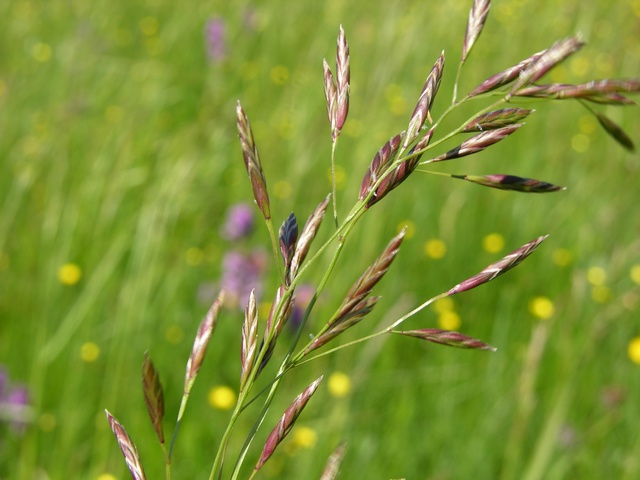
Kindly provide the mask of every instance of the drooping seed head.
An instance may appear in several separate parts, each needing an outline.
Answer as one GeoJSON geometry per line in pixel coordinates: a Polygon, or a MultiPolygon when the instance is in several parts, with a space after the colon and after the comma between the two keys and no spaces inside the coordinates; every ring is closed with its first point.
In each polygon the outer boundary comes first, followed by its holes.
{"type": "Polygon", "coordinates": [[[608,117],[603,114],[598,112],[593,112],[600,124],[607,133],[622,146],[629,151],[633,152],[635,149],[634,143],[631,139],[621,127],[608,117]]]}

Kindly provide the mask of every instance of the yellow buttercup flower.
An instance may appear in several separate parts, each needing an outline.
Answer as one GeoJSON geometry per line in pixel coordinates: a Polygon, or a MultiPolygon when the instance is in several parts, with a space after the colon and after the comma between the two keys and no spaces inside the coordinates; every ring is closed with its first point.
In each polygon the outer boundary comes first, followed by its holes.
{"type": "Polygon", "coordinates": [[[331,395],[337,398],[342,398],[346,396],[350,393],[352,386],[351,380],[345,373],[341,372],[335,372],[330,375],[328,382],[328,389],[331,395]]]}
{"type": "Polygon", "coordinates": [[[545,320],[554,315],[555,309],[553,302],[549,298],[542,296],[538,296],[531,300],[529,304],[529,310],[531,314],[540,319],[545,320]]]}
{"type": "Polygon", "coordinates": [[[430,239],[425,243],[424,248],[425,253],[429,258],[436,259],[440,259],[444,257],[447,251],[446,244],[442,240],[438,239],[430,239]]]}
{"type": "Polygon", "coordinates": [[[91,363],[97,360],[100,354],[100,348],[96,343],[92,342],[85,342],[81,347],[80,356],[83,361],[87,363],[91,363]]]}
{"type": "Polygon", "coordinates": [[[504,247],[505,242],[504,238],[501,234],[497,233],[492,233],[485,236],[483,240],[483,248],[486,252],[491,253],[497,253],[501,251],[504,247]]]}
{"type": "Polygon", "coordinates": [[[68,286],[74,285],[78,283],[82,276],[82,272],[80,268],[77,264],[72,263],[68,263],[61,266],[58,271],[58,278],[61,283],[68,286]]]}
{"type": "Polygon", "coordinates": [[[634,338],[629,342],[628,349],[628,355],[631,361],[636,364],[640,365],[640,336],[634,338]]]}
{"type": "Polygon", "coordinates": [[[208,397],[208,402],[210,406],[216,409],[223,410],[228,410],[232,408],[235,404],[236,400],[236,394],[230,387],[224,386],[215,386],[209,390],[208,397]]]}

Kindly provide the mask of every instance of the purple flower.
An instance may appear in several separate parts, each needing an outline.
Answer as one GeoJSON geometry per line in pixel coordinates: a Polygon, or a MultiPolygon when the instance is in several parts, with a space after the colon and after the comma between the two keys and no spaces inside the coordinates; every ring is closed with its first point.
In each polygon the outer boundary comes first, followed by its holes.
{"type": "Polygon", "coordinates": [[[207,21],[204,31],[205,41],[205,45],[207,56],[211,61],[218,62],[224,60],[226,57],[225,24],[223,20],[217,16],[207,21]]]}
{"type": "Polygon", "coordinates": [[[20,432],[23,430],[30,416],[30,408],[28,404],[28,392],[26,387],[18,385],[11,387],[9,384],[9,379],[5,370],[0,366],[0,423],[5,422],[9,423],[14,429],[20,432]]]}
{"type": "Polygon", "coordinates": [[[249,204],[239,203],[230,207],[228,211],[226,221],[221,230],[222,237],[230,241],[234,241],[248,236],[253,231],[254,221],[253,210],[249,204]]]}
{"type": "Polygon", "coordinates": [[[295,332],[301,324],[306,310],[316,291],[315,287],[309,284],[303,284],[296,288],[293,307],[290,319],[287,325],[295,332]]]}
{"type": "Polygon", "coordinates": [[[244,254],[236,250],[227,253],[223,259],[223,271],[221,283],[227,294],[227,299],[226,303],[230,305],[236,305],[244,309],[248,301],[251,291],[255,288],[255,296],[259,298],[262,288],[262,278],[267,262],[267,256],[263,250],[255,250],[248,254],[244,254]]]}

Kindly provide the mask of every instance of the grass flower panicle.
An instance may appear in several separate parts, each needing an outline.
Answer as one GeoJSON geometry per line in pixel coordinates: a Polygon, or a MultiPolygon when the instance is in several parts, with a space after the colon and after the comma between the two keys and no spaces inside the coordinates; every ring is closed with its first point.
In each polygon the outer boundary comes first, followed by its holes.
{"type": "MultiPolygon", "coordinates": [[[[291,430],[322,382],[322,376],[310,384],[290,403],[267,437],[260,454],[248,454],[277,396],[282,395],[282,380],[319,358],[381,336],[410,337],[434,344],[472,350],[493,351],[497,348],[458,330],[462,322],[451,297],[489,282],[522,263],[549,235],[541,235],[440,294],[427,299],[406,313],[396,315],[390,325],[341,344],[335,338],[360,323],[381,303],[380,282],[388,274],[404,240],[417,232],[403,226],[344,295],[332,315],[316,321],[316,302],[340,272],[344,248],[363,217],[376,214],[370,207],[386,198],[415,172],[433,174],[519,194],[559,192],[565,188],[552,183],[512,174],[451,174],[423,168],[440,168],[438,163],[476,154],[496,145],[523,128],[533,111],[514,104],[531,96],[538,101],[573,100],[585,107],[592,121],[628,150],[634,145],[622,128],[596,109],[600,105],[615,106],[633,103],[627,96],[640,92],[640,79],[604,79],[578,84],[538,83],[546,73],[579,51],[585,42],[577,34],[560,41],[489,78],[458,100],[458,89],[462,71],[485,26],[490,9],[490,0],[474,0],[470,11],[455,79],[452,102],[437,116],[433,107],[445,73],[444,51],[433,64],[404,131],[395,134],[378,149],[363,176],[354,204],[343,219],[338,219],[337,185],[347,184],[340,179],[352,166],[337,165],[337,144],[350,110],[351,54],[344,27],[339,26],[334,71],[325,59],[322,64],[322,82],[329,125],[331,193],[320,200],[301,229],[294,211],[284,218],[277,231],[266,179],[251,126],[240,101],[236,105],[236,123],[241,152],[255,204],[262,215],[273,255],[273,278],[277,278],[272,304],[258,303],[268,256],[257,250],[248,255],[235,248],[223,257],[222,290],[200,324],[186,366],[182,398],[169,450],[164,447],[164,392],[157,369],[146,354],[142,371],[143,392],[150,419],[165,456],[166,479],[170,480],[173,448],[190,394],[219,319],[223,300],[245,311],[237,344],[240,360],[238,392],[224,385],[211,388],[207,399],[212,408],[230,411],[227,427],[219,440],[209,479],[255,477],[291,430]],[[430,305],[438,316],[439,328],[401,329],[401,325],[430,305]],[[469,108],[471,98],[476,103],[490,98],[489,104],[474,111],[463,122],[444,131],[445,120],[453,111],[469,108]],[[240,443],[236,437],[248,422],[238,420],[252,404],[256,417],[240,443]],[[335,224],[328,226],[322,222],[331,199],[335,224]],[[455,137],[458,145],[442,153],[442,145],[455,137]],[[325,240],[321,245],[312,245],[322,227],[325,240]],[[269,363],[272,378],[258,378],[269,363]],[[258,460],[251,470],[249,459],[258,460]],[[288,342],[283,349],[275,346],[288,342]]],[[[246,204],[233,205],[221,230],[222,237],[233,243],[247,237],[254,228],[253,214],[246,204]]],[[[107,418],[134,479],[145,479],[137,449],[122,425],[107,411],[107,418]]],[[[207,24],[207,53],[216,62],[226,56],[225,24],[215,18],[207,24]]],[[[335,399],[348,397],[354,387],[350,375],[336,371],[328,377],[328,394],[335,399]]],[[[594,301],[607,301],[611,294],[600,271],[591,270],[588,275],[594,301]]],[[[556,308],[550,298],[539,296],[528,303],[531,314],[540,319],[552,318],[556,308]]],[[[320,479],[335,479],[346,450],[343,442],[330,456],[320,479]]],[[[432,238],[424,243],[424,254],[431,259],[442,259],[448,251],[443,239],[432,238]]],[[[486,235],[482,248],[492,255],[503,250],[505,242],[502,233],[486,235]]],[[[303,426],[293,443],[304,446],[315,444],[317,431],[303,426]]],[[[274,199],[290,198],[293,184],[279,178],[274,184],[274,199]]],[[[280,65],[272,68],[272,80],[280,86],[289,83],[289,67],[280,65]]],[[[539,322],[532,345],[543,344],[549,323],[539,322]]],[[[640,356],[636,338],[629,343],[628,356],[635,363],[640,356]]],[[[64,285],[78,282],[80,272],[59,276],[64,285]]],[[[636,264],[630,272],[634,283],[640,282],[636,264]]]]}

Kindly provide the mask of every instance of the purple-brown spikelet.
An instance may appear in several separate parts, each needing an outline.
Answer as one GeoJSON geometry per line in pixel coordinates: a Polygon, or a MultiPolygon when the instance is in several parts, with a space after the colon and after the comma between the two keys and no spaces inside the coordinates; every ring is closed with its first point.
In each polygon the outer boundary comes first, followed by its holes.
{"type": "Polygon", "coordinates": [[[423,88],[415,108],[412,114],[403,144],[403,149],[405,149],[418,137],[423,126],[428,117],[434,99],[440,85],[444,69],[445,61],[444,52],[442,52],[429,74],[423,88]]]}
{"type": "Polygon", "coordinates": [[[367,315],[371,312],[381,298],[380,296],[374,296],[365,298],[356,304],[352,306],[350,310],[343,312],[340,317],[332,319],[326,330],[315,338],[311,344],[304,350],[304,355],[323,346],[336,337],[345,331],[358,323],[367,315]]]}
{"type": "Polygon", "coordinates": [[[343,442],[335,449],[328,459],[322,474],[319,480],[334,480],[337,478],[339,471],[344,455],[346,447],[346,443],[343,442]]]}
{"type": "Polygon", "coordinates": [[[506,108],[479,115],[466,125],[463,128],[462,132],[466,133],[493,130],[518,123],[525,119],[525,118],[536,110],[532,110],[519,108],[506,108]]]}
{"type": "Polygon", "coordinates": [[[390,331],[393,333],[414,337],[435,343],[450,346],[467,349],[496,351],[496,349],[490,345],[477,339],[457,332],[430,328],[425,329],[402,331],[390,331]]]}
{"type": "Polygon", "coordinates": [[[142,378],[143,392],[147,409],[153,426],[160,443],[164,445],[164,435],[162,422],[164,417],[164,402],[163,389],[159,379],[159,375],[154,365],[149,356],[148,352],[145,352],[142,370],[142,378]]]}
{"type": "Polygon", "coordinates": [[[441,155],[430,160],[429,163],[443,161],[462,157],[479,152],[496,143],[502,140],[513,133],[521,127],[524,123],[519,123],[492,130],[487,131],[476,135],[463,142],[458,146],[441,155]]]}
{"type": "Polygon", "coordinates": [[[278,338],[283,328],[290,316],[293,306],[294,295],[293,292],[284,299],[289,287],[281,284],[276,293],[276,296],[272,304],[266,326],[264,337],[260,349],[267,341],[267,349],[258,369],[258,374],[262,371],[272,356],[278,338]]]}
{"type": "Polygon", "coordinates": [[[336,107],[336,137],[342,129],[347,117],[349,108],[350,84],[350,61],[349,48],[344,31],[341,24],[337,41],[336,68],[337,106],[336,107]]]}
{"type": "Polygon", "coordinates": [[[146,478],[145,474],[137,449],[135,445],[127,433],[125,429],[109,411],[105,409],[106,416],[112,430],[117,440],[125,459],[126,464],[134,480],[145,480],[146,478]]]}
{"type": "Polygon", "coordinates": [[[378,180],[384,173],[395,159],[405,133],[403,132],[393,137],[377,152],[365,174],[361,184],[359,200],[364,200],[370,192],[373,187],[378,180]]]}
{"type": "Polygon", "coordinates": [[[490,0],[475,0],[470,11],[464,38],[461,60],[463,62],[465,61],[475,42],[479,36],[483,28],[490,9],[490,0]]]}
{"type": "Polygon", "coordinates": [[[556,42],[534,61],[528,65],[515,82],[510,91],[509,96],[513,95],[517,91],[523,87],[534,83],[551,69],[565,60],[572,54],[579,50],[585,44],[579,35],[575,35],[556,42]]]}
{"type": "Polygon", "coordinates": [[[293,427],[297,419],[317,389],[323,377],[321,376],[307,387],[293,402],[286,410],[266,440],[263,450],[257,463],[253,470],[258,471],[271,456],[280,442],[286,437],[293,427]]]}
{"type": "Polygon", "coordinates": [[[494,90],[510,83],[514,80],[526,69],[542,55],[547,50],[542,50],[513,66],[488,78],[468,94],[468,97],[476,96],[494,90]]]}
{"type": "Polygon", "coordinates": [[[563,187],[533,179],[520,177],[511,175],[496,174],[479,176],[469,175],[452,175],[453,178],[465,180],[477,184],[498,189],[507,190],[530,193],[547,193],[566,189],[563,187]]]}
{"type": "Polygon", "coordinates": [[[477,274],[465,280],[449,290],[446,294],[451,295],[463,292],[474,288],[490,281],[518,265],[534,251],[539,245],[543,241],[549,236],[547,235],[539,237],[507,255],[497,262],[493,263],[477,274]]]}
{"type": "Polygon", "coordinates": [[[298,227],[297,220],[294,214],[292,212],[281,226],[279,232],[279,238],[280,250],[283,258],[284,266],[284,275],[285,281],[288,286],[290,279],[290,270],[291,262],[293,257],[298,236],[298,227]]]}
{"type": "Polygon", "coordinates": [[[304,261],[312,243],[322,222],[325,213],[329,203],[330,195],[328,195],[315,209],[310,216],[304,226],[299,236],[291,262],[289,276],[289,283],[296,276],[300,267],[304,261]]]}
{"type": "Polygon", "coordinates": [[[203,362],[209,342],[216,325],[218,316],[224,300],[225,292],[221,291],[204,318],[200,324],[195,338],[191,353],[187,363],[184,386],[184,393],[188,394],[192,387],[198,372],[203,362]]]}
{"type": "Polygon", "coordinates": [[[621,145],[627,150],[632,152],[635,150],[635,146],[632,140],[620,126],[614,122],[609,118],[603,114],[597,112],[593,112],[600,124],[606,132],[610,135],[621,145]]]}
{"type": "MultiPolygon", "coordinates": [[[[374,194],[367,203],[366,207],[369,208],[386,196],[389,192],[397,187],[408,178],[418,165],[423,153],[415,153],[417,154],[400,163],[392,172],[387,174],[377,187],[374,194]]],[[[434,132],[431,128],[413,148],[408,152],[411,156],[414,152],[419,152],[423,150],[427,147],[434,132]]]]}
{"type": "Polygon", "coordinates": [[[329,65],[325,58],[323,61],[323,68],[324,90],[326,102],[327,114],[332,134],[332,138],[337,129],[336,119],[337,105],[337,86],[329,65]]]}
{"type": "Polygon", "coordinates": [[[250,124],[246,115],[239,101],[236,108],[237,120],[237,127],[240,140],[246,169],[250,180],[255,201],[262,212],[265,219],[268,220],[271,218],[269,197],[268,195],[266,181],[250,124]]]}
{"type": "Polygon", "coordinates": [[[552,99],[582,99],[596,103],[618,105],[633,105],[636,103],[621,94],[624,93],[640,93],[640,80],[636,79],[628,80],[605,80],[593,81],[578,85],[557,83],[541,85],[532,85],[517,90],[513,96],[521,96],[552,99]]]}
{"type": "Polygon", "coordinates": [[[400,233],[391,240],[382,253],[354,284],[348,292],[339,308],[325,326],[322,331],[305,351],[305,354],[320,347],[336,336],[357,323],[372,310],[378,301],[379,297],[367,298],[376,284],[382,279],[397,255],[405,234],[406,228],[403,228],[400,233]]]}
{"type": "Polygon", "coordinates": [[[245,310],[245,317],[242,329],[241,362],[241,367],[240,390],[244,388],[255,361],[258,335],[258,316],[254,291],[252,291],[249,298],[249,301],[245,310]]]}

